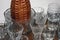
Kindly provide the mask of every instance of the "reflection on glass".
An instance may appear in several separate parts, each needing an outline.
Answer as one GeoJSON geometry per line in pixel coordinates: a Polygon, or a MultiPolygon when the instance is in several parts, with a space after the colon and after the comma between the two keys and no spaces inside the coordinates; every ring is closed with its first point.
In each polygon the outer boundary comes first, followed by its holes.
{"type": "Polygon", "coordinates": [[[33,18],[34,17],[36,13],[34,9],[32,7],[31,10],[31,18],[33,18]]]}

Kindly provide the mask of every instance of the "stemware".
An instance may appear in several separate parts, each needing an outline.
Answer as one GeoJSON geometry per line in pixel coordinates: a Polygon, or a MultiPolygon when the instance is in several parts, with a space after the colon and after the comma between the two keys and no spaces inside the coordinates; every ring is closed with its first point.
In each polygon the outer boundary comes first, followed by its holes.
{"type": "Polygon", "coordinates": [[[34,35],[34,40],[41,40],[41,34],[44,27],[42,25],[42,27],[34,22],[36,21],[34,20],[30,22],[30,26],[32,31],[34,35]]]}
{"type": "Polygon", "coordinates": [[[41,7],[35,7],[32,9],[34,9],[36,13],[34,19],[36,20],[36,24],[40,24],[39,25],[41,24],[45,24],[47,17],[48,16],[44,15],[44,9],[41,7]]]}

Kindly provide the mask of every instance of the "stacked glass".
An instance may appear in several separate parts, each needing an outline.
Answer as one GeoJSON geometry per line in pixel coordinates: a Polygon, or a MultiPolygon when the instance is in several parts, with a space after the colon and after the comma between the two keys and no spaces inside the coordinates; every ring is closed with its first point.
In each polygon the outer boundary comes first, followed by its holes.
{"type": "Polygon", "coordinates": [[[51,28],[57,30],[60,18],[60,5],[56,3],[52,3],[48,5],[48,12],[47,10],[48,15],[48,19],[49,23],[48,21],[48,26],[49,26],[51,27],[47,27],[50,29],[51,28]],[[51,23],[51,26],[50,25],[51,23]]]}
{"type": "MultiPolygon", "coordinates": [[[[59,4],[55,3],[50,3],[48,6],[47,14],[48,16],[47,29],[46,31],[49,31],[48,34],[51,33],[52,31],[52,34],[50,36],[48,40],[53,40],[54,38],[53,34],[54,35],[57,33],[55,33],[57,30],[59,24],[60,16],[60,8],[59,4]],[[51,38],[50,39],[50,37],[51,37],[51,38]]],[[[45,36],[47,37],[44,36],[45,40],[46,39],[49,37],[45,36]]],[[[46,32],[45,34],[47,34],[46,32]]],[[[44,35],[44,32],[43,34],[44,35]]],[[[50,35],[48,35],[48,36],[49,36],[50,35]]]]}

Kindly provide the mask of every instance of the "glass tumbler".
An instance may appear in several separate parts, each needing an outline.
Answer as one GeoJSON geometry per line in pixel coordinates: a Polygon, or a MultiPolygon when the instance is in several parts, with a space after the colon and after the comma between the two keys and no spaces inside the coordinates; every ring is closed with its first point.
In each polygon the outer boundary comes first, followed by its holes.
{"type": "Polygon", "coordinates": [[[33,20],[30,24],[31,29],[34,35],[34,40],[41,40],[41,35],[43,28],[44,27],[40,27],[37,23],[36,25],[35,20],[33,20]]]}
{"type": "Polygon", "coordinates": [[[44,16],[44,9],[41,7],[34,7],[34,9],[36,13],[34,19],[36,20],[36,24],[43,24],[44,25],[46,21],[46,17],[47,18],[45,14],[44,16]]]}
{"type": "Polygon", "coordinates": [[[17,22],[13,20],[14,21],[10,21],[12,22],[8,25],[7,29],[8,33],[10,36],[11,40],[20,40],[20,39],[22,35],[22,33],[24,29],[22,25],[17,22]]]}
{"type": "Polygon", "coordinates": [[[44,27],[42,34],[42,35],[44,39],[45,40],[53,40],[55,35],[55,31],[51,31],[45,28],[44,27]]]}
{"type": "Polygon", "coordinates": [[[48,6],[47,15],[48,13],[48,20],[54,22],[58,22],[60,19],[60,8],[59,4],[55,3],[50,3],[48,6]]]}

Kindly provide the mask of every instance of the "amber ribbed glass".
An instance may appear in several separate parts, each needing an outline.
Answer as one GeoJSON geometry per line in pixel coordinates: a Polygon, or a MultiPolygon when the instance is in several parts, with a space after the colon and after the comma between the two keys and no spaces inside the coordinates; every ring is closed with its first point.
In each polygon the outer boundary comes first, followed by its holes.
{"type": "Polygon", "coordinates": [[[11,15],[12,19],[13,19],[18,22],[23,23],[28,22],[30,18],[30,14],[31,16],[30,11],[31,13],[31,8],[30,1],[28,0],[12,0],[11,3],[11,15]]]}

